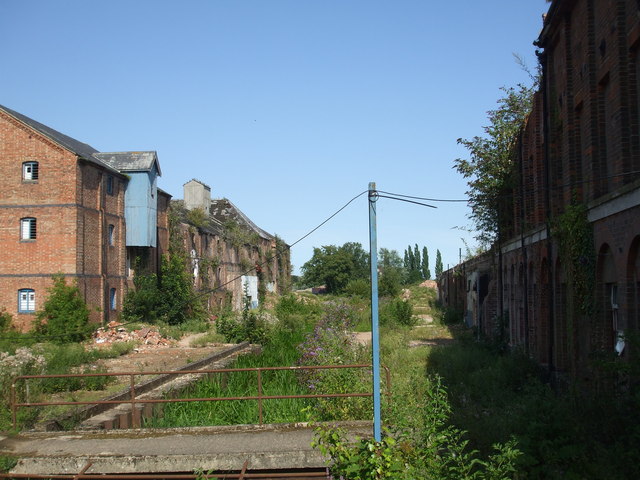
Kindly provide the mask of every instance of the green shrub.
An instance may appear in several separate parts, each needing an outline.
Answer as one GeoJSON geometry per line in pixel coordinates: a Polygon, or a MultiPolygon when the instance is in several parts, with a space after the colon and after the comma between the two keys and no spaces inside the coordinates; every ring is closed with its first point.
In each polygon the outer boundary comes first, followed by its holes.
{"type": "Polygon", "coordinates": [[[417,319],[413,314],[413,306],[410,302],[399,298],[394,299],[382,304],[380,310],[380,325],[394,325],[413,326],[417,323],[417,319]]]}
{"type": "Polygon", "coordinates": [[[345,289],[345,293],[350,296],[369,297],[371,294],[371,289],[370,282],[365,279],[355,279],[349,281],[345,289]]]}
{"type": "Polygon", "coordinates": [[[0,310],[0,333],[4,334],[6,332],[10,330],[12,325],[12,317],[4,308],[0,310]]]}
{"type": "Polygon", "coordinates": [[[63,274],[55,274],[53,278],[53,286],[47,290],[49,295],[43,306],[42,310],[37,313],[36,331],[50,337],[53,342],[57,343],[80,342],[89,337],[93,329],[89,322],[90,311],[84,301],[76,284],[67,285],[63,274]]]}

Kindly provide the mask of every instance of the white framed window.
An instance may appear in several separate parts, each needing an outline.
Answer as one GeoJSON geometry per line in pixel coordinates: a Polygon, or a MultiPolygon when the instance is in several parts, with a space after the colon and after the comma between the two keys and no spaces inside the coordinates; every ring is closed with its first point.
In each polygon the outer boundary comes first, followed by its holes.
{"type": "Polygon", "coordinates": [[[36,308],[35,297],[35,291],[32,289],[22,289],[18,291],[18,313],[35,313],[36,308]]]}
{"type": "Polygon", "coordinates": [[[106,188],[107,194],[112,195],[114,194],[114,178],[112,175],[108,175],[106,179],[106,188]]]}
{"type": "Polygon", "coordinates": [[[39,172],[39,166],[38,162],[34,161],[23,162],[22,175],[24,181],[34,181],[38,180],[39,172]]]}
{"type": "Polygon", "coordinates": [[[36,222],[36,218],[30,217],[25,217],[20,220],[20,240],[35,240],[36,238],[37,229],[36,222]]]}
{"type": "Polygon", "coordinates": [[[111,311],[112,310],[116,310],[117,297],[116,290],[115,288],[111,288],[110,291],[109,303],[111,311]]]}
{"type": "Polygon", "coordinates": [[[114,225],[110,224],[108,226],[108,242],[109,246],[114,246],[115,240],[115,229],[114,225]]]}

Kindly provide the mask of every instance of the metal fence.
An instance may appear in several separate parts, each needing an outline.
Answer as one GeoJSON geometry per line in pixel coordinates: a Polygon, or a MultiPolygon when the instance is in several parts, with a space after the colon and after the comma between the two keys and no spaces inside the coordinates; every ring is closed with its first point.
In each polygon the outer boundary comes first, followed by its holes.
{"type": "MultiPolygon", "coordinates": [[[[77,374],[43,375],[26,375],[15,377],[11,386],[11,406],[13,426],[17,430],[17,410],[22,407],[68,406],[79,405],[130,405],[131,411],[131,423],[133,428],[139,428],[141,424],[141,411],[143,406],[153,404],[187,402],[212,402],[240,400],[245,401],[257,401],[258,407],[258,424],[263,425],[263,404],[265,400],[316,398],[330,398],[373,397],[372,392],[360,392],[325,394],[316,393],[292,395],[267,395],[263,394],[262,376],[263,372],[276,371],[322,370],[339,369],[372,369],[372,364],[352,364],[346,365],[272,367],[238,368],[214,369],[144,372],[125,372],[77,374]],[[135,376],[148,376],[167,375],[173,378],[183,375],[207,375],[224,374],[233,372],[255,372],[257,376],[257,395],[245,396],[190,398],[163,398],[159,399],[145,398],[138,398],[136,393],[135,376]],[[35,379],[106,377],[124,377],[130,377],[128,400],[99,400],[77,401],[35,402],[19,402],[17,398],[17,386],[18,382],[35,379]]],[[[391,392],[391,381],[389,368],[383,366],[386,378],[386,393],[389,400],[391,392]]]]}

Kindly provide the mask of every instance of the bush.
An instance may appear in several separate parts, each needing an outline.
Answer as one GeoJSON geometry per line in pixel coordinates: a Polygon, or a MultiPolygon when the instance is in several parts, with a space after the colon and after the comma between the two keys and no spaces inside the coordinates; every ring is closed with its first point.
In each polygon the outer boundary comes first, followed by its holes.
{"type": "Polygon", "coordinates": [[[388,267],[383,271],[379,281],[379,295],[383,297],[395,297],[399,295],[401,290],[402,274],[399,268],[388,267]]]}
{"type": "Polygon", "coordinates": [[[413,326],[417,323],[417,319],[413,314],[413,305],[408,301],[397,298],[383,304],[380,310],[380,325],[394,325],[413,326]]]}
{"type": "Polygon", "coordinates": [[[1,309],[3,310],[0,310],[0,333],[4,333],[10,330],[12,323],[12,317],[5,309],[1,309]]]}
{"type": "Polygon", "coordinates": [[[89,337],[93,329],[89,322],[90,311],[84,301],[76,284],[67,285],[63,274],[55,274],[53,278],[53,286],[48,289],[49,295],[44,304],[43,309],[36,314],[37,319],[36,328],[38,332],[51,337],[52,342],[59,343],[80,342],[89,337]]]}
{"type": "Polygon", "coordinates": [[[345,294],[352,296],[366,297],[370,296],[371,292],[370,281],[363,279],[350,280],[345,289],[345,294]]]}
{"type": "Polygon", "coordinates": [[[224,336],[226,342],[236,343],[247,341],[262,344],[267,340],[267,335],[269,330],[269,326],[260,313],[255,312],[245,308],[240,316],[231,312],[226,313],[220,316],[216,321],[216,332],[224,336]]]}

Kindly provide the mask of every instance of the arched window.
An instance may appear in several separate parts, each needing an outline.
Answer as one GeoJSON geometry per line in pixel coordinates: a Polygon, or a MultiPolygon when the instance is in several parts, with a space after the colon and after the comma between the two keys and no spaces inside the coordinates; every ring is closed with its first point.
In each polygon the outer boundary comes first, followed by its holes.
{"type": "Polygon", "coordinates": [[[109,246],[113,246],[115,241],[115,236],[114,232],[115,228],[114,225],[110,224],[108,226],[108,242],[109,246]]]}
{"type": "Polygon", "coordinates": [[[38,180],[39,166],[38,162],[34,161],[23,162],[22,175],[24,181],[34,181],[38,180]]]}
{"type": "Polygon", "coordinates": [[[36,224],[36,218],[31,217],[27,217],[20,220],[20,240],[35,240],[37,231],[36,224]]]}
{"type": "Polygon", "coordinates": [[[18,313],[35,313],[36,306],[35,305],[35,291],[32,289],[22,289],[18,291],[18,313]]]}

